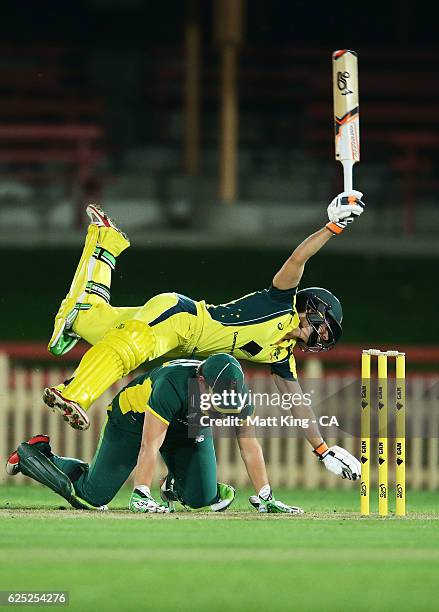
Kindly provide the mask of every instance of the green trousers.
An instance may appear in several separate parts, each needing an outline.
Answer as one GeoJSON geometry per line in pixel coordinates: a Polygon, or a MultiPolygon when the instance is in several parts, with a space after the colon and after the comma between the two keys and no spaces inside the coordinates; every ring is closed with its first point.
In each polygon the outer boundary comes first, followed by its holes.
{"type": "MultiPolygon", "coordinates": [[[[108,412],[108,418],[103,427],[95,455],[90,465],[77,459],[55,456],[53,460],[57,467],[70,477],[78,496],[94,506],[101,506],[110,502],[126,481],[136,465],[141,443],[143,424],[143,415],[128,413],[123,416],[113,402],[113,409],[108,412]]],[[[214,445],[210,430],[198,441],[187,437],[187,428],[173,428],[171,424],[160,452],[170,474],[175,480],[175,488],[181,500],[187,505],[193,508],[198,508],[212,504],[218,500],[217,485],[217,469],[214,445]]]]}

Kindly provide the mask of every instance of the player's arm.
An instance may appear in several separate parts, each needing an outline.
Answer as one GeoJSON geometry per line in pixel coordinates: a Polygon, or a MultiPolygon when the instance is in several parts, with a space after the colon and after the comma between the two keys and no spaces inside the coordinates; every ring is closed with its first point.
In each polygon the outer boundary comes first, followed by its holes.
{"type": "Polygon", "coordinates": [[[246,467],[247,472],[257,494],[250,497],[249,502],[262,513],[291,513],[298,514],[304,512],[301,508],[293,506],[289,506],[275,499],[272,492],[268,479],[265,462],[263,455],[262,449],[255,435],[255,429],[253,425],[248,425],[244,424],[236,428],[236,434],[241,455],[246,467]]]}
{"type": "Polygon", "coordinates": [[[144,485],[151,486],[155,471],[158,452],[163,443],[167,431],[168,425],[153,414],[148,411],[145,414],[142,438],[141,446],[136,467],[134,482],[135,486],[144,485]]]}
{"type": "MultiPolygon", "coordinates": [[[[314,411],[312,406],[301,403],[291,408],[291,412],[294,418],[306,421],[310,425],[306,428],[303,428],[303,433],[313,449],[319,448],[324,442],[323,438],[320,431],[314,411]]],[[[274,380],[280,394],[291,397],[294,395],[296,397],[302,396],[302,390],[300,384],[295,380],[288,380],[274,373],[274,380]]]]}
{"type": "MultiPolygon", "coordinates": [[[[329,471],[343,478],[354,480],[358,479],[361,474],[361,464],[356,458],[344,449],[338,446],[328,447],[321,434],[317,423],[317,419],[311,405],[308,405],[303,402],[296,405],[292,402],[291,412],[294,418],[305,420],[308,424],[308,428],[303,428],[303,432],[306,438],[311,445],[314,453],[329,471]]],[[[288,380],[274,373],[275,383],[281,395],[287,394],[290,398],[294,394],[303,395],[299,383],[295,380],[288,380]]]]}
{"type": "Polygon", "coordinates": [[[256,492],[259,492],[261,488],[268,484],[268,478],[264,459],[262,449],[255,435],[255,426],[245,425],[236,428],[236,434],[241,456],[246,467],[247,472],[256,492]]]}
{"type": "Polygon", "coordinates": [[[303,274],[306,262],[322,248],[330,239],[334,234],[328,228],[324,227],[307,238],[293,251],[293,252],[273,278],[273,286],[279,289],[290,289],[298,286],[303,274]]]}
{"type": "Polygon", "coordinates": [[[328,215],[329,221],[326,226],[307,237],[293,252],[273,278],[273,286],[279,289],[288,289],[297,287],[302,277],[305,265],[309,259],[319,251],[335,234],[339,234],[363,212],[364,204],[361,200],[362,192],[353,191],[348,194],[344,192],[338,195],[331,203],[328,208],[328,215]]]}
{"type": "Polygon", "coordinates": [[[134,484],[134,489],[130,499],[129,508],[134,512],[167,512],[168,509],[157,503],[151,495],[150,489],[154,477],[158,453],[166,435],[168,424],[150,412],[146,410],[144,421],[141,446],[135,471],[134,484]]]}

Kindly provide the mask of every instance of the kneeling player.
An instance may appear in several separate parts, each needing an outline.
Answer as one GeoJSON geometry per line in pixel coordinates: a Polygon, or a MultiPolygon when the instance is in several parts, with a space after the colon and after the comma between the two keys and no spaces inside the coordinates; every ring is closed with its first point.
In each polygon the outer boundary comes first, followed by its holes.
{"type": "MultiPolygon", "coordinates": [[[[241,367],[236,359],[226,354],[216,354],[203,362],[192,360],[175,360],[136,378],[115,397],[108,410],[108,415],[94,459],[90,465],[76,459],[57,456],[52,453],[47,436],[37,436],[19,446],[9,459],[6,467],[9,474],[23,473],[44,484],[62,496],[76,508],[101,507],[113,499],[136,465],[134,490],[128,507],[134,512],[168,512],[175,500],[191,508],[209,508],[214,511],[227,510],[236,495],[232,486],[217,483],[217,468],[212,433],[209,427],[199,428],[199,394],[221,394],[233,390],[241,396],[247,392],[241,367]],[[150,491],[159,451],[170,472],[162,485],[161,496],[167,507],[153,499],[150,491]]],[[[261,448],[257,440],[247,427],[236,427],[238,442],[250,479],[259,495],[250,497],[250,503],[262,512],[303,513],[300,508],[283,504],[273,498],[268,480],[261,448]]],[[[210,402],[209,412],[218,416],[234,413],[243,418],[253,412],[251,405],[241,409],[230,404],[226,410],[210,402]]]]}

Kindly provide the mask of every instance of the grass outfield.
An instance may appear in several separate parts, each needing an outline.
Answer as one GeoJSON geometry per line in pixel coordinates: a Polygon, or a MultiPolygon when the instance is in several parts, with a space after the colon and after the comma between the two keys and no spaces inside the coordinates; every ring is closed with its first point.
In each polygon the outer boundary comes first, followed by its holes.
{"type": "Polygon", "coordinates": [[[304,507],[307,513],[304,517],[284,516],[261,516],[247,507],[247,491],[239,494],[233,511],[222,514],[181,513],[165,516],[140,516],[126,512],[127,491],[122,492],[112,504],[113,512],[104,513],[58,510],[63,501],[41,487],[2,486],[0,494],[0,590],[70,590],[70,610],[90,610],[97,606],[107,610],[203,610],[262,611],[283,610],[387,610],[437,610],[437,578],[439,574],[439,493],[411,492],[408,519],[358,518],[358,488],[350,490],[278,492],[278,498],[304,507]]]}

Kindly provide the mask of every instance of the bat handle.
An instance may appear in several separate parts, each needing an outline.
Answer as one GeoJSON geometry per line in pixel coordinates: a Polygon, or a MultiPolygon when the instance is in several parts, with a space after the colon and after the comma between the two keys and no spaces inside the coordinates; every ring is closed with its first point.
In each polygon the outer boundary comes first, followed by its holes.
{"type": "Polygon", "coordinates": [[[343,167],[344,185],[344,191],[347,192],[352,191],[353,187],[353,166],[355,162],[352,160],[347,159],[341,161],[343,167]]]}

